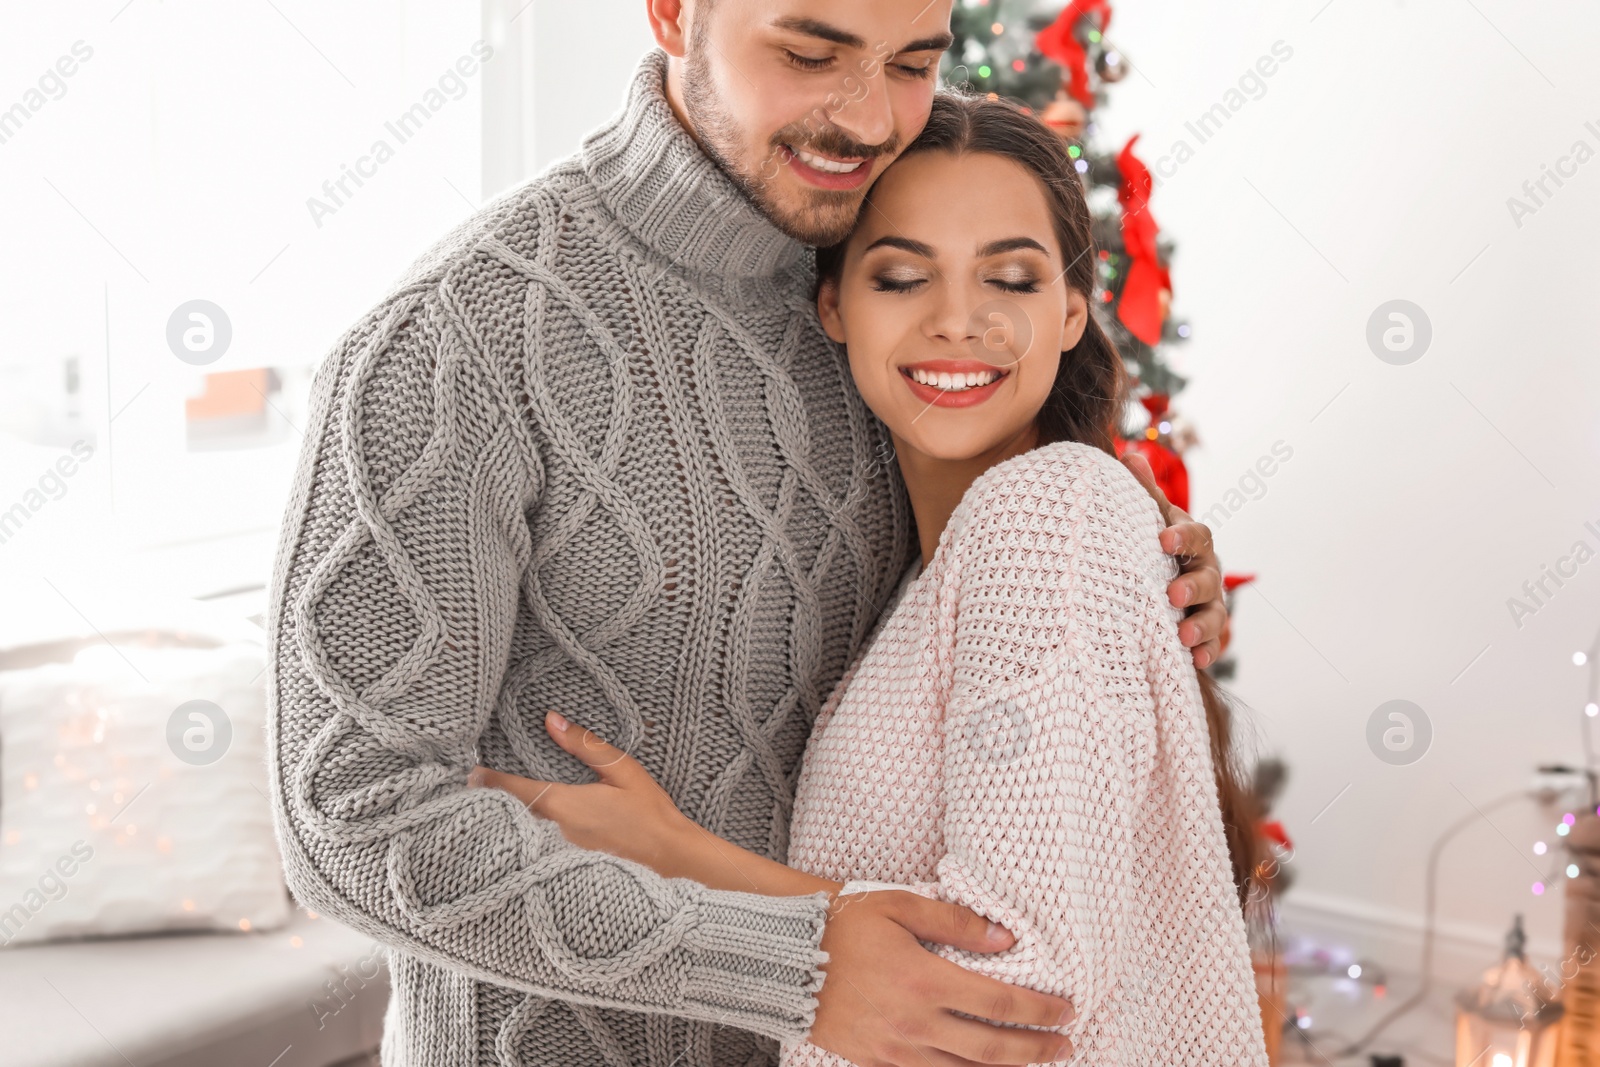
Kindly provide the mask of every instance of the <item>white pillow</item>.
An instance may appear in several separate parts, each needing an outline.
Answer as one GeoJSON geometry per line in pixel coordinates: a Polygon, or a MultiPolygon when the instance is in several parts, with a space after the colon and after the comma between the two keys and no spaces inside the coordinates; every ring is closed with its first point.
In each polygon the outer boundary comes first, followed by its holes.
{"type": "Polygon", "coordinates": [[[285,925],[291,912],[266,797],[264,651],[260,644],[180,636],[176,643],[215,647],[171,647],[161,634],[112,633],[115,648],[98,638],[36,651],[10,649],[0,663],[21,668],[0,671],[0,946],[58,938],[185,930],[267,930],[285,925]]]}

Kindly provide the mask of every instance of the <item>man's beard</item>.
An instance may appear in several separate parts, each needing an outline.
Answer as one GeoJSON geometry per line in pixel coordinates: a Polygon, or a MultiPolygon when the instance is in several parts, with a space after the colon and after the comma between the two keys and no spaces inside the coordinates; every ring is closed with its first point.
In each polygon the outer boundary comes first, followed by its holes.
{"type": "Polygon", "coordinates": [[[832,126],[815,133],[799,122],[781,129],[770,141],[770,154],[755,172],[735,162],[742,148],[738,127],[715,93],[702,27],[692,31],[683,80],[684,109],[704,150],[752,203],[782,232],[806,244],[823,248],[843,240],[854,228],[865,197],[865,189],[849,190],[807,189],[805,206],[795,207],[781,203],[775,178],[778,168],[788,165],[780,145],[788,145],[838,157],[866,159],[862,166],[872,166],[877,156],[894,156],[899,148],[897,136],[878,146],[863,146],[832,126]]]}

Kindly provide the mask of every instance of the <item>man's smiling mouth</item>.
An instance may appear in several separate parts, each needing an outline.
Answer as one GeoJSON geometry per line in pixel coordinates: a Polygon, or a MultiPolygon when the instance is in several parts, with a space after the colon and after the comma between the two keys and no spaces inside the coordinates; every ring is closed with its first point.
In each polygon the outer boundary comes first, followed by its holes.
{"type": "Polygon", "coordinates": [[[851,161],[837,160],[800,149],[786,144],[786,148],[808,166],[827,173],[844,174],[852,173],[870,161],[861,159],[851,161]]]}

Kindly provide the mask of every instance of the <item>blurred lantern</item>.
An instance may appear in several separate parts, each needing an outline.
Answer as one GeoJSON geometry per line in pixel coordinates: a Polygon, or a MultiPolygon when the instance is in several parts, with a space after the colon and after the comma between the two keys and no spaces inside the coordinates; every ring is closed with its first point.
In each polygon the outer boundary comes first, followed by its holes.
{"type": "Polygon", "coordinates": [[[1546,1001],[1538,995],[1540,976],[1526,961],[1522,918],[1518,914],[1506,940],[1504,960],[1485,972],[1482,983],[1457,995],[1456,1067],[1554,1067],[1558,1026],[1563,1010],[1561,1004],[1546,1001]]]}

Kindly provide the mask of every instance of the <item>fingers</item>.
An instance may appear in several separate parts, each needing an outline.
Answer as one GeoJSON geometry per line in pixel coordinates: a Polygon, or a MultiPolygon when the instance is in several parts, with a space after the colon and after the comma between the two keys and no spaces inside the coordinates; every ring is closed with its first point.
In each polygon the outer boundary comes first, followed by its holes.
{"type": "Polygon", "coordinates": [[[1123,463],[1137,479],[1145,490],[1157,503],[1165,513],[1170,506],[1163,492],[1159,489],[1151,466],[1146,458],[1140,453],[1131,451],[1121,457],[1123,463]]]}
{"type": "Polygon", "coordinates": [[[1010,948],[1015,942],[1014,936],[1000,925],[993,923],[965,907],[928,898],[910,892],[893,892],[893,918],[920,940],[930,941],[977,952],[995,952],[1010,948]]]}
{"type": "Polygon", "coordinates": [[[1192,654],[1196,669],[1203,669],[1215,663],[1221,656],[1222,646],[1219,641],[1212,640],[1194,648],[1192,654]]]}
{"type": "Polygon", "coordinates": [[[1186,647],[1196,648],[1209,643],[1216,643],[1213,658],[1221,651],[1220,640],[1228,621],[1226,612],[1218,601],[1212,601],[1191,612],[1179,624],[1179,639],[1186,647]]]}
{"type": "Polygon", "coordinates": [[[1223,585],[1220,573],[1212,567],[1195,565],[1192,569],[1184,571],[1168,587],[1169,600],[1176,607],[1191,607],[1214,602],[1220,606],[1223,594],[1223,585]]]}
{"type": "Polygon", "coordinates": [[[632,760],[626,753],[605,741],[591,730],[578,727],[556,711],[547,712],[546,721],[547,731],[559,746],[598,772],[602,780],[612,780],[619,774],[625,774],[626,762],[632,760]]]}
{"type": "Polygon", "coordinates": [[[1048,1031],[1022,1030],[996,1026],[977,1020],[950,1015],[946,1034],[939,1039],[939,1047],[954,1055],[952,1062],[984,1064],[1022,1064],[1051,1063],[1069,1059],[1073,1050],[1072,1042],[1061,1034],[1048,1031]]]}
{"type": "MultiPolygon", "coordinates": [[[[1063,1026],[1071,1022],[1077,1013],[1070,999],[1010,984],[981,974],[941,957],[930,959],[924,979],[932,1001],[949,1010],[958,1011],[997,1023],[1043,1027],[1063,1026]]],[[[1008,1059],[986,1060],[969,1047],[958,1047],[942,1041],[929,1042],[948,1051],[984,1062],[1004,1063],[1019,1062],[1026,1063],[1057,1058],[1039,1053],[1052,1048],[1061,1035],[1035,1035],[1050,1039],[1041,1046],[1028,1046],[1031,1056],[1016,1061],[1008,1059]]],[[[986,1037],[992,1040],[997,1036],[989,1032],[986,1037]]],[[[1013,1053],[1024,1046],[1012,1046],[1013,1053]]]]}
{"type": "Polygon", "coordinates": [[[548,806],[556,801],[558,792],[573,787],[521,777],[496,771],[478,765],[468,775],[468,786],[476,788],[495,788],[515,796],[532,812],[543,817],[549,817],[548,806]]]}
{"type": "MultiPolygon", "coordinates": [[[[985,977],[940,958],[940,1004],[999,1022],[1040,1026],[1063,1025],[1073,1017],[1073,1006],[1068,1000],[985,977]]],[[[1002,951],[1015,945],[1014,934],[965,907],[908,893],[896,893],[894,918],[919,939],[982,953],[1002,951]]],[[[1028,1038],[1017,1044],[1008,1037],[1003,1047],[1011,1054],[1026,1053],[1023,1059],[984,1059],[973,1052],[992,1047],[1001,1037],[992,1033],[983,1035],[983,1042],[970,1051],[940,1043],[940,1047],[985,1063],[1030,1063],[1063,1058],[1050,1052],[1057,1046],[1028,1038]]]]}
{"type": "Polygon", "coordinates": [[[1185,559],[1220,569],[1215,558],[1213,538],[1208,525],[1190,519],[1181,509],[1171,508],[1173,522],[1160,535],[1161,546],[1168,554],[1180,557],[1181,562],[1185,559]]]}

